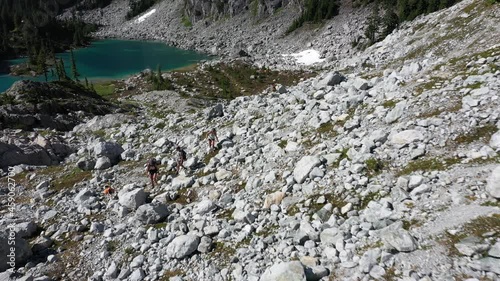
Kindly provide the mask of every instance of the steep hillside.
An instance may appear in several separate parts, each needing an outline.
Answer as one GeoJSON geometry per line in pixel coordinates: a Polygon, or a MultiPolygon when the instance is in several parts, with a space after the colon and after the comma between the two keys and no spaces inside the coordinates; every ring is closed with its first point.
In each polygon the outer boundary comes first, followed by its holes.
{"type": "MultiPolygon", "coordinates": [[[[165,74],[165,78],[191,85],[175,91],[156,91],[116,96],[123,103],[136,106],[131,114],[110,114],[92,118],[67,133],[45,132],[27,133],[4,129],[5,136],[22,135],[24,143],[42,143],[51,138],[68,146],[69,155],[62,165],[47,168],[23,165],[10,168],[10,176],[0,179],[1,225],[18,233],[16,275],[37,280],[290,280],[496,280],[500,279],[500,53],[500,4],[488,1],[465,0],[451,8],[420,17],[403,25],[384,40],[350,56],[337,49],[338,59],[320,63],[324,71],[313,77],[302,74],[285,86],[270,82],[267,88],[262,85],[272,75],[265,69],[246,76],[244,91],[216,101],[200,91],[217,91],[217,85],[201,74],[221,78],[220,73],[239,63],[233,59],[204,63],[192,72],[165,74]],[[153,157],[161,161],[159,183],[153,188],[145,172],[145,163],[153,157]],[[175,173],[178,145],[188,153],[179,176],[175,173]],[[216,151],[208,151],[207,132],[214,127],[218,135],[216,151]],[[102,193],[108,184],[117,190],[111,197],[102,193]],[[18,193],[9,195],[8,183],[14,182],[18,193]],[[10,212],[8,201],[14,199],[16,212],[10,212]]],[[[350,32],[331,45],[339,20],[349,21],[343,4],[339,16],[307,35],[302,31],[280,39],[262,27],[287,26],[277,20],[294,12],[291,4],[266,21],[249,28],[237,24],[246,22],[245,15],[213,23],[211,29],[192,26],[192,35],[180,34],[171,41],[184,42],[209,38],[211,32],[220,31],[220,39],[212,39],[204,48],[235,31],[228,46],[243,38],[263,41],[247,61],[283,68],[294,66],[292,60],[277,55],[307,48],[299,38],[332,55],[337,44],[350,41],[350,32]],[[295,45],[279,49],[295,37],[295,45]],[[275,47],[264,56],[266,43],[275,47]],[[231,23],[232,30],[221,31],[231,23]]],[[[129,22],[105,28],[101,34],[142,32],[169,37],[170,27],[161,34],[162,19],[184,28],[173,13],[184,8],[179,1],[162,1],[154,7],[157,11],[140,23],[129,22]],[[148,24],[152,29],[140,28],[142,23],[148,24]]],[[[0,249],[5,253],[9,232],[0,233],[0,249]]],[[[118,0],[103,9],[103,16],[119,8],[118,0]]],[[[0,273],[0,280],[17,280],[8,272],[0,273]]],[[[0,269],[7,270],[5,255],[0,255],[0,269]]],[[[141,79],[141,74],[124,81],[125,85],[141,79]]],[[[2,145],[0,153],[10,148],[2,145]]]]}

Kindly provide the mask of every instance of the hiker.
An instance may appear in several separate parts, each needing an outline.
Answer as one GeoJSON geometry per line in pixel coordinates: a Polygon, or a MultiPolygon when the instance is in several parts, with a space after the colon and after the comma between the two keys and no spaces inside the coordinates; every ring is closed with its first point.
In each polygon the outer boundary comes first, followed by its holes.
{"type": "Polygon", "coordinates": [[[216,141],[219,142],[216,130],[214,127],[212,130],[208,132],[207,137],[209,143],[209,147],[210,151],[215,151],[215,145],[216,141]]]}
{"type": "Polygon", "coordinates": [[[186,169],[183,165],[184,161],[187,160],[186,153],[180,146],[177,146],[176,149],[177,153],[177,157],[176,162],[177,162],[176,173],[178,175],[181,167],[185,169],[186,169]]]}
{"type": "Polygon", "coordinates": [[[155,158],[151,158],[146,165],[146,173],[148,173],[150,178],[153,189],[155,187],[155,183],[158,184],[158,175],[159,171],[158,164],[155,158]]]}

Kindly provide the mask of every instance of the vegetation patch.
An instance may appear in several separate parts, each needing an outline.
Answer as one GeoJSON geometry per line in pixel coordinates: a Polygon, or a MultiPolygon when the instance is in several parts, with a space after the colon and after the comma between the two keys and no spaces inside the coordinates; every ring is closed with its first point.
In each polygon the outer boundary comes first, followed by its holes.
{"type": "Polygon", "coordinates": [[[381,196],[379,192],[371,192],[365,196],[361,198],[359,208],[361,210],[365,209],[371,201],[377,200],[381,198],[381,196]]]}
{"type": "Polygon", "coordinates": [[[487,143],[490,139],[492,135],[498,131],[497,127],[493,124],[489,124],[484,126],[474,128],[472,131],[462,134],[456,137],[452,142],[456,144],[469,144],[478,141],[485,142],[487,143]]]}
{"type": "Polygon", "coordinates": [[[181,21],[184,26],[188,28],[192,27],[192,23],[188,16],[184,14],[182,17],[181,21]]]}
{"type": "Polygon", "coordinates": [[[494,214],[490,216],[482,216],[472,220],[462,226],[461,231],[455,234],[451,234],[447,232],[438,241],[443,245],[447,247],[449,255],[454,256],[459,256],[460,254],[454,245],[458,243],[463,239],[470,237],[475,237],[482,240],[484,233],[493,233],[493,238],[500,238],[500,214],[494,214]]]}
{"type": "Polygon", "coordinates": [[[285,149],[286,145],[287,147],[288,141],[286,140],[281,140],[278,144],[279,147],[283,149],[285,149]]]}
{"type": "Polygon", "coordinates": [[[219,63],[215,65],[210,65],[203,68],[198,67],[194,70],[186,71],[173,71],[169,73],[168,80],[172,82],[173,87],[183,95],[201,99],[232,99],[241,96],[246,96],[260,93],[271,85],[280,84],[286,86],[290,86],[298,83],[301,78],[309,78],[315,75],[313,72],[305,71],[277,71],[264,68],[258,68],[244,61],[236,61],[231,63],[219,63]]]}
{"type": "Polygon", "coordinates": [[[183,205],[185,205],[193,202],[197,200],[198,196],[197,192],[194,189],[190,188],[182,188],[178,190],[178,197],[172,202],[177,203],[183,205]]]}
{"type": "Polygon", "coordinates": [[[336,132],[334,129],[334,123],[330,122],[326,122],[326,123],[321,124],[319,128],[315,131],[322,136],[327,137],[332,137],[336,136],[337,133],[336,132]]]}
{"type": "Polygon", "coordinates": [[[392,100],[387,100],[383,102],[382,105],[385,108],[391,108],[395,107],[396,103],[396,101],[392,100]]]}
{"type": "Polygon", "coordinates": [[[379,175],[383,170],[385,165],[381,160],[374,158],[370,158],[365,161],[365,163],[367,171],[369,177],[373,177],[379,175]]]}
{"type": "Polygon", "coordinates": [[[417,171],[430,171],[437,170],[441,171],[445,170],[449,167],[460,162],[460,158],[446,158],[442,159],[436,158],[429,158],[425,159],[420,159],[409,162],[408,164],[397,173],[398,176],[407,175],[417,171]]]}
{"type": "Polygon", "coordinates": [[[412,220],[403,220],[403,229],[408,230],[409,230],[413,227],[418,227],[422,225],[422,221],[421,223],[420,221],[415,219],[410,219],[412,220]]]}
{"type": "Polygon", "coordinates": [[[236,247],[227,245],[225,243],[218,241],[217,240],[214,244],[214,248],[213,248],[212,252],[208,253],[208,254],[212,260],[216,261],[222,265],[228,265],[229,263],[231,258],[235,256],[236,252],[236,247]]]}
{"type": "Polygon", "coordinates": [[[185,275],[185,272],[179,269],[177,269],[173,270],[165,271],[165,272],[161,278],[158,280],[163,281],[167,281],[172,280],[170,279],[177,276],[181,276],[185,275]]]}
{"type": "Polygon", "coordinates": [[[229,220],[232,218],[232,215],[235,209],[236,208],[230,208],[228,209],[224,209],[216,215],[218,219],[229,220]]]}
{"type": "Polygon", "coordinates": [[[75,184],[90,180],[92,176],[92,172],[90,171],[84,171],[77,168],[74,168],[68,172],[61,175],[56,174],[52,175],[56,178],[50,183],[52,184],[52,188],[58,191],[64,190],[73,187],[75,184]]]}
{"type": "Polygon", "coordinates": [[[343,199],[337,195],[332,193],[328,193],[326,194],[322,194],[314,195],[309,198],[311,200],[311,204],[309,207],[308,213],[313,214],[319,211],[322,207],[328,203],[332,204],[333,208],[341,208],[347,204],[347,202],[343,199]],[[325,203],[317,203],[317,199],[322,196],[324,196],[326,200],[325,203]]]}
{"type": "Polygon", "coordinates": [[[96,93],[103,97],[108,98],[112,96],[115,92],[116,87],[114,83],[115,82],[108,81],[106,82],[101,82],[93,84],[94,89],[96,93]]]}
{"type": "Polygon", "coordinates": [[[108,241],[106,245],[106,248],[108,252],[114,252],[118,249],[120,245],[120,241],[116,240],[110,240],[112,241],[108,241]]]}

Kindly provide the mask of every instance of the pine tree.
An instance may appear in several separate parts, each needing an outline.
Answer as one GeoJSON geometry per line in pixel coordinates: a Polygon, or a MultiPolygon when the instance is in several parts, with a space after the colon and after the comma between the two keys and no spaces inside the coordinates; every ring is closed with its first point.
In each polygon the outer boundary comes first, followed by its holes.
{"type": "Polygon", "coordinates": [[[85,79],[85,86],[88,90],[89,88],[89,82],[86,76],[85,79]]]}
{"type": "Polygon", "coordinates": [[[77,82],[79,82],[79,80],[78,78],[80,75],[77,70],[76,62],[74,56],[73,50],[71,48],[70,52],[71,58],[71,68],[73,79],[77,82]]]}

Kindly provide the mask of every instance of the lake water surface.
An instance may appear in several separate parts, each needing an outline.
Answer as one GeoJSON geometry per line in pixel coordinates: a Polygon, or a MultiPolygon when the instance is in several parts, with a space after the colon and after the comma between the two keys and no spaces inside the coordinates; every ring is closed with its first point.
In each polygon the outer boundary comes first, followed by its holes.
{"type": "MultiPolygon", "coordinates": [[[[95,80],[99,80],[120,79],[135,74],[148,68],[156,70],[157,66],[161,65],[162,70],[170,70],[186,66],[209,58],[207,55],[179,49],[165,45],[164,43],[154,42],[122,40],[99,40],[92,43],[89,47],[80,49],[74,50],[74,55],[78,71],[82,75],[78,78],[83,81],[87,77],[90,81],[95,80]]],[[[38,81],[45,81],[44,76],[34,77],[18,77],[7,75],[0,75],[0,93],[5,91],[16,81],[26,79],[38,81]]],[[[55,55],[64,60],[68,76],[71,76],[71,65],[69,52],[55,55]]],[[[9,65],[21,63],[27,59],[17,59],[9,61],[9,65]]],[[[54,80],[57,78],[52,76],[49,71],[49,80],[54,80]]]]}

